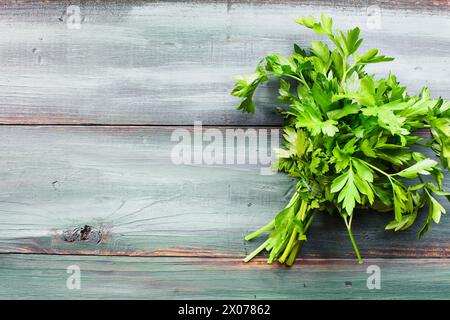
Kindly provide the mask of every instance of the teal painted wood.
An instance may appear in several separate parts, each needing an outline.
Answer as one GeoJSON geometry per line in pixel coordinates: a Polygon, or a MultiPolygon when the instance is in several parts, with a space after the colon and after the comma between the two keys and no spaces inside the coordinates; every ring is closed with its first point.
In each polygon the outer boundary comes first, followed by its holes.
{"type": "Polygon", "coordinates": [[[412,93],[417,93],[422,85],[429,86],[433,95],[449,98],[450,36],[448,32],[448,3],[444,1],[414,1],[371,2],[346,0],[338,3],[334,1],[302,1],[300,5],[294,1],[242,1],[140,2],[118,3],[92,1],[81,4],[81,26],[80,30],[67,28],[67,15],[63,14],[70,2],[44,2],[36,1],[4,2],[0,11],[0,123],[71,124],[136,124],[191,125],[195,119],[211,125],[280,125],[280,118],[274,113],[276,82],[258,91],[256,100],[259,110],[255,115],[243,115],[235,110],[236,99],[229,95],[235,75],[252,72],[255,65],[264,56],[272,52],[289,53],[295,41],[304,47],[319,36],[293,23],[296,16],[312,14],[318,16],[322,11],[332,15],[337,26],[343,29],[356,25],[360,26],[365,40],[362,49],[379,48],[383,54],[396,57],[396,62],[372,66],[370,70],[380,75],[393,71],[412,93]],[[367,23],[374,15],[368,5],[378,5],[380,10],[380,29],[370,29],[367,23]]]}
{"type": "Polygon", "coordinates": [[[246,299],[250,300],[261,299],[447,299],[450,295],[450,259],[421,259],[417,260],[403,259],[372,259],[361,265],[349,260],[299,260],[293,268],[289,269],[276,265],[270,266],[261,261],[247,264],[235,259],[169,258],[157,257],[149,258],[31,255],[0,255],[0,299],[246,299]],[[381,274],[381,290],[368,290],[367,285],[368,274],[366,269],[371,265],[379,266],[381,274]],[[67,271],[68,266],[79,266],[81,276],[81,290],[68,290],[65,283],[70,275],[67,271]]]}
{"type": "MultiPolygon", "coordinates": [[[[388,214],[361,213],[354,223],[354,232],[365,259],[364,266],[357,265],[343,225],[338,218],[322,217],[316,220],[301,254],[306,260],[300,260],[293,269],[266,265],[262,259],[245,266],[240,259],[259,242],[245,243],[242,236],[263,224],[285,205],[295,183],[282,175],[261,176],[258,165],[175,166],[170,160],[172,127],[0,126],[0,298],[62,299],[94,298],[181,299],[205,298],[286,299],[407,299],[437,299],[450,297],[450,236],[446,217],[420,242],[416,240],[417,227],[400,234],[384,232],[384,226],[392,217],[388,214]],[[102,240],[68,242],[63,240],[63,232],[82,228],[86,223],[102,233],[102,240]],[[382,273],[382,290],[369,291],[366,286],[366,267],[373,264],[380,265],[382,273]],[[82,291],[70,291],[66,287],[68,265],[80,265],[82,273],[82,291]]],[[[433,95],[448,98],[448,74],[450,39],[448,33],[435,31],[448,29],[448,1],[407,1],[379,2],[381,13],[381,30],[369,30],[366,24],[369,12],[366,1],[308,1],[301,4],[288,0],[266,2],[251,1],[133,2],[125,3],[85,2],[81,5],[82,23],[80,31],[67,29],[64,11],[71,2],[5,1],[0,4],[0,124],[72,124],[191,125],[195,119],[216,126],[232,125],[279,126],[280,120],[273,110],[276,84],[271,83],[257,93],[258,112],[254,115],[242,115],[233,109],[237,101],[228,95],[234,75],[250,71],[261,57],[272,52],[289,53],[293,42],[306,46],[315,36],[292,23],[294,17],[324,11],[332,15],[339,27],[362,26],[366,48],[376,47],[398,59],[392,64],[376,66],[371,70],[383,76],[390,69],[415,93],[422,84],[428,85],[433,95]]]]}
{"type": "MultiPolygon", "coordinates": [[[[172,149],[177,143],[170,140],[174,128],[55,126],[0,126],[0,163],[0,190],[0,253],[67,253],[113,255],[242,257],[258,244],[259,240],[248,243],[243,241],[244,235],[262,226],[286,205],[295,182],[280,174],[267,176],[260,174],[261,165],[175,165],[171,160],[172,149]],[[62,232],[86,225],[102,230],[104,239],[98,245],[95,241],[68,242],[63,240],[62,232]]],[[[354,233],[364,257],[450,257],[449,220],[445,215],[439,225],[433,225],[430,233],[420,242],[416,238],[421,223],[407,231],[396,234],[384,231],[384,226],[393,218],[391,214],[367,213],[358,215],[354,221],[354,233]]],[[[341,218],[323,216],[314,222],[302,252],[303,257],[342,258],[353,258],[354,254],[341,218]]],[[[193,150],[199,156],[200,150],[193,150]]],[[[423,222],[424,214],[418,221],[423,222]]],[[[449,179],[445,183],[449,188],[449,179]]]]}

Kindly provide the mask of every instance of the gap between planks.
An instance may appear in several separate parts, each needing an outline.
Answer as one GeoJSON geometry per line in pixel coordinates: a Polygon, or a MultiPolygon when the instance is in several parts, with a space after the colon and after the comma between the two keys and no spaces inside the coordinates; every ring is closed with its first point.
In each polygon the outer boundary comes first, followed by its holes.
{"type": "Polygon", "coordinates": [[[227,256],[181,255],[172,255],[166,254],[142,256],[135,255],[105,254],[88,254],[66,253],[32,253],[10,252],[8,253],[0,253],[0,261],[2,257],[16,256],[19,258],[45,256],[51,258],[63,257],[72,258],[105,258],[110,257],[116,259],[125,259],[134,258],[142,260],[160,259],[162,258],[179,259],[183,261],[197,262],[199,264],[236,267],[239,268],[251,267],[268,268],[285,268],[290,269],[301,268],[301,266],[324,266],[328,265],[357,267],[379,263],[382,264],[438,264],[450,267],[450,258],[441,257],[437,258],[404,258],[400,257],[392,258],[363,258],[363,263],[359,264],[356,258],[305,258],[297,257],[294,264],[289,267],[276,261],[271,264],[267,263],[267,257],[257,257],[248,262],[243,262],[243,257],[227,256]]]}
{"type": "MultiPolygon", "coordinates": [[[[184,124],[129,124],[125,123],[121,124],[114,124],[84,123],[20,123],[16,123],[0,122],[0,126],[7,127],[112,127],[125,128],[123,127],[152,128],[189,128],[194,127],[194,124],[190,125],[184,124]]],[[[251,128],[260,129],[269,128],[280,129],[283,127],[279,125],[273,125],[269,124],[265,125],[241,124],[237,125],[217,124],[202,124],[201,126],[204,128],[251,128]]]]}
{"type": "MultiPolygon", "coordinates": [[[[66,256],[89,257],[97,257],[150,258],[186,258],[212,260],[231,261],[243,262],[245,255],[240,255],[233,253],[229,253],[211,250],[193,249],[170,249],[147,251],[140,250],[132,251],[103,250],[99,251],[91,250],[42,250],[28,249],[13,251],[6,251],[0,252],[0,257],[10,255],[66,256]]],[[[368,259],[363,257],[363,261],[375,260],[379,259],[389,261],[400,260],[404,261],[411,260],[425,260],[436,261],[449,260],[448,255],[426,256],[386,256],[380,255],[380,258],[369,255],[368,259]]],[[[300,253],[295,261],[350,261],[357,262],[356,257],[345,257],[341,258],[333,257],[322,257],[313,255],[309,255],[305,259],[300,253]]],[[[267,263],[267,256],[258,256],[252,260],[249,264],[267,263]]]]}

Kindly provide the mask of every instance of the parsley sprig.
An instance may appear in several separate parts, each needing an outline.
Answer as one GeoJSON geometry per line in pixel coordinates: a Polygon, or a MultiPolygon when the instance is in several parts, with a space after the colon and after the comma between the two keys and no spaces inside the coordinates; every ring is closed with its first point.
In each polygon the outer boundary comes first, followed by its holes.
{"type": "Polygon", "coordinates": [[[356,209],[367,209],[383,212],[393,212],[393,220],[386,226],[386,230],[402,231],[414,224],[423,207],[428,207],[426,223],[419,232],[419,239],[428,231],[432,221],[438,224],[445,209],[436,198],[450,195],[443,190],[442,181],[444,176],[439,163],[420,152],[420,148],[431,148],[438,154],[443,167],[448,168],[450,157],[450,103],[441,99],[432,99],[427,88],[423,88],[418,96],[410,96],[391,73],[385,78],[378,79],[363,70],[367,64],[391,61],[394,59],[380,54],[376,48],[361,55],[357,53],[362,41],[359,28],[350,29],[345,33],[339,30],[333,30],[333,20],[322,14],[320,21],[312,17],[296,19],[297,23],[328,37],[334,48],[320,41],[313,41],[308,52],[295,45],[293,53],[288,57],[277,54],[271,54],[260,61],[254,73],[239,77],[231,94],[240,98],[238,109],[244,112],[254,113],[253,94],[257,88],[271,77],[279,78],[279,101],[285,106],[277,108],[285,119],[284,134],[284,147],[277,150],[279,158],[276,169],[297,179],[296,190],[287,206],[268,224],[244,239],[250,240],[266,232],[270,232],[266,241],[243,260],[247,262],[264,250],[269,252],[268,263],[275,261],[292,265],[303,242],[307,240],[307,232],[316,214],[324,212],[341,215],[359,262],[363,262],[351,229],[356,209]],[[431,131],[432,141],[425,141],[413,132],[426,129],[431,131]]]}

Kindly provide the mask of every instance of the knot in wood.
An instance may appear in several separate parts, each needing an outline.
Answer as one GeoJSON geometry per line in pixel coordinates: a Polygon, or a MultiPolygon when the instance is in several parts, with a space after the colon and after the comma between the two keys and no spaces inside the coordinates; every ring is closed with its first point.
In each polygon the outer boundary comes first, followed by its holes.
{"type": "Polygon", "coordinates": [[[94,228],[88,225],[83,226],[85,227],[79,227],[69,230],[65,230],[62,235],[64,241],[69,242],[94,242],[98,244],[101,241],[102,237],[102,231],[99,229],[94,228]]]}

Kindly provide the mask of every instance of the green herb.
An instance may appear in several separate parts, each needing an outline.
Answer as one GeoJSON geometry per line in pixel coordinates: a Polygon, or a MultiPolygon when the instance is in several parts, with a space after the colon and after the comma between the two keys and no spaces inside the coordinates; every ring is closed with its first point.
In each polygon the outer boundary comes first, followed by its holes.
{"type": "Polygon", "coordinates": [[[278,150],[278,170],[298,179],[295,192],[287,206],[268,224],[244,239],[250,240],[270,230],[267,240],[243,260],[247,262],[264,250],[269,252],[268,262],[278,261],[290,265],[294,262],[300,247],[307,238],[307,232],[316,214],[322,212],[341,215],[359,262],[363,261],[352,233],[352,223],[357,209],[368,209],[383,212],[393,212],[393,220],[386,226],[386,230],[404,230],[412,226],[424,206],[428,207],[427,221],[419,233],[419,238],[427,232],[432,222],[438,223],[445,210],[436,198],[450,195],[442,190],[443,173],[438,163],[419,152],[419,148],[431,148],[437,152],[443,167],[447,169],[450,159],[450,103],[441,99],[431,99],[429,91],[424,87],[418,96],[410,96],[391,73],[387,78],[378,79],[363,70],[367,64],[394,60],[379,54],[377,48],[360,55],[357,51],[362,42],[359,27],[344,32],[332,28],[332,18],[322,14],[320,22],[311,17],[297,19],[297,23],[328,37],[334,47],[319,41],[312,41],[309,53],[294,44],[294,53],[287,57],[277,54],[270,55],[261,60],[253,74],[239,77],[231,94],[241,99],[238,109],[247,112],[254,112],[253,94],[257,88],[271,77],[279,78],[279,101],[286,107],[278,108],[285,120],[284,133],[284,147],[278,150]],[[427,142],[412,133],[421,129],[430,130],[433,138],[427,142]]]}

